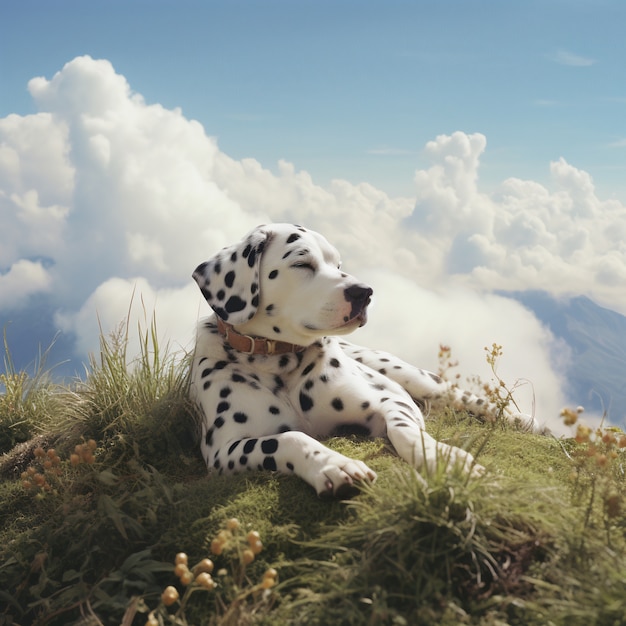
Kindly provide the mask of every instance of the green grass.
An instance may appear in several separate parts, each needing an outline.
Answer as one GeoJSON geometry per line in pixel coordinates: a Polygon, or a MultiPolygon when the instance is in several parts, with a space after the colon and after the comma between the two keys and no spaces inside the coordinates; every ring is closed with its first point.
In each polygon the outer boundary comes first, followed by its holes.
{"type": "Polygon", "coordinates": [[[619,433],[580,431],[579,442],[521,433],[501,425],[477,425],[466,415],[447,411],[431,416],[427,429],[441,440],[469,447],[489,470],[484,478],[471,480],[454,473],[420,474],[396,457],[384,442],[346,438],[327,441],[330,447],[367,462],[380,477],[350,502],[319,501],[312,489],[295,477],[264,473],[208,477],[197,447],[197,416],[187,397],[188,363],[159,347],[153,327],[142,336],[142,355],[127,364],[126,337],[122,331],[102,341],[100,358],[91,360],[85,378],[70,385],[56,386],[39,366],[32,376],[8,367],[0,386],[0,554],[0,625],[139,624],[213,624],[522,625],[624,624],[626,589],[626,536],[624,456],[619,433]],[[216,588],[184,587],[173,572],[175,554],[186,552],[190,567],[207,556],[214,560],[216,588]],[[248,530],[259,531],[264,549],[246,566],[241,561],[248,530]],[[168,585],[178,588],[181,601],[165,608],[160,596],[168,585]],[[213,554],[211,545],[221,531],[229,536],[222,555],[213,554]],[[263,590],[264,573],[271,567],[278,571],[277,585],[263,590]],[[226,520],[237,517],[240,526],[237,532],[224,531],[226,520]]]}

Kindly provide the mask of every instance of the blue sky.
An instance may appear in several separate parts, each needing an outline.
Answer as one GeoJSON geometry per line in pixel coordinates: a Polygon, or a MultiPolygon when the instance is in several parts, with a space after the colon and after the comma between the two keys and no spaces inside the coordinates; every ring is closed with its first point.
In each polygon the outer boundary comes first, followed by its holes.
{"type": "Polygon", "coordinates": [[[100,329],[107,333],[128,318],[132,329],[154,311],[162,337],[178,348],[191,349],[196,320],[209,312],[189,274],[196,266],[261,222],[298,222],[323,233],[342,252],[345,269],[375,288],[369,321],[353,340],[397,353],[407,360],[435,370],[439,343],[451,345],[465,376],[489,376],[483,348],[499,342],[508,356],[498,372],[507,380],[531,380],[525,402],[553,421],[568,400],[564,366],[570,355],[533,314],[502,291],[543,290],[556,297],[582,295],[626,315],[626,70],[626,2],[596,0],[486,1],[219,1],[20,0],[0,3],[0,329],[5,329],[18,368],[26,365],[59,333],[51,362],[67,361],[63,373],[80,372],[88,354],[98,350],[100,329]]]}
{"type": "Polygon", "coordinates": [[[453,1],[289,0],[247,1],[79,0],[15,0],[2,3],[0,26],[1,83],[0,115],[34,110],[25,85],[34,75],[50,77],[72,58],[84,54],[108,60],[148,102],[157,102],[168,108],[181,107],[185,117],[199,120],[233,158],[252,156],[271,169],[279,159],[288,159],[325,182],[338,176],[354,181],[368,180],[392,194],[410,194],[412,173],[419,164],[423,145],[434,136],[459,130],[486,134],[488,145],[480,173],[485,186],[511,176],[546,180],[549,161],[561,158],[591,173],[598,188],[607,196],[626,197],[626,39],[623,35],[626,4],[617,0],[453,1]]]}

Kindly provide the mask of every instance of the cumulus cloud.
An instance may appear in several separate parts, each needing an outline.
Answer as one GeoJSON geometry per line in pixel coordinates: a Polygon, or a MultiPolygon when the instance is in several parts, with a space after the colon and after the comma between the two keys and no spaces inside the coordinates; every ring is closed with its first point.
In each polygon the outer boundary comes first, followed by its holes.
{"type": "MultiPolygon", "coordinates": [[[[437,237],[440,274],[436,274],[436,282],[447,279],[476,289],[507,290],[541,289],[559,295],[583,293],[611,308],[626,312],[618,284],[626,279],[626,206],[614,199],[602,200],[597,197],[592,177],[587,172],[577,169],[562,158],[550,164],[552,190],[536,182],[512,178],[505,180],[492,195],[482,193],[477,185],[480,156],[487,146],[485,136],[455,133],[451,136],[442,136],[427,145],[427,153],[432,156],[433,166],[416,172],[417,196],[415,210],[407,222],[425,237],[437,237]]],[[[422,284],[428,284],[428,276],[421,275],[422,284]]]]}
{"type": "Polygon", "coordinates": [[[48,273],[40,262],[33,262],[25,259],[21,259],[12,264],[7,273],[0,273],[0,311],[5,310],[14,310],[22,305],[30,295],[39,292],[47,291],[50,287],[50,282],[48,273]]]}
{"type": "Polygon", "coordinates": [[[84,355],[94,351],[96,339],[103,333],[107,335],[121,330],[128,330],[128,353],[131,357],[140,353],[139,337],[150,331],[154,322],[160,345],[182,353],[192,351],[196,322],[201,315],[201,298],[195,285],[188,284],[179,288],[167,288],[155,289],[145,278],[123,279],[115,276],[101,284],[77,311],[58,311],[55,320],[60,329],[75,334],[78,352],[84,355]]]}
{"type": "Polygon", "coordinates": [[[196,265],[261,222],[288,221],[302,223],[325,234],[341,250],[346,270],[370,282],[377,293],[370,322],[354,339],[401,353],[407,360],[435,368],[438,343],[449,343],[463,366],[462,374],[487,376],[482,349],[495,341],[505,347],[504,373],[510,380],[530,378],[540,412],[555,414],[562,401],[554,341],[522,305],[491,293],[495,290],[544,289],[553,293],[583,293],[624,312],[622,292],[626,271],[626,207],[616,200],[599,200],[591,176],[561,159],[550,165],[551,187],[515,178],[505,180],[494,194],[480,191],[480,159],[488,144],[484,135],[459,132],[437,137],[423,148],[429,167],[416,171],[414,198],[394,198],[368,183],[354,184],[338,179],[322,187],[309,174],[282,160],[274,173],[254,159],[229,158],[199,123],[185,118],[179,110],[146,103],[108,61],[79,56],[50,78],[33,78],[28,86],[39,113],[0,119],[0,309],[15,308],[39,293],[48,292],[58,327],[75,335],[79,356],[97,349],[100,327],[106,332],[130,315],[133,324],[155,308],[159,329],[172,343],[187,347],[197,317],[208,312],[189,276],[196,265]]]}

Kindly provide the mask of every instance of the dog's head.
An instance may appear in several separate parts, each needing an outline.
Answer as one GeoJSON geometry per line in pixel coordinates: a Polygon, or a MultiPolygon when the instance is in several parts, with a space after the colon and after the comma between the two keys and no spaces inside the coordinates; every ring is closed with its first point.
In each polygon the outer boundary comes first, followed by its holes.
{"type": "Polygon", "coordinates": [[[366,313],[373,289],[341,271],[339,253],[323,236],[311,230],[288,224],[273,224],[255,228],[240,242],[224,249],[208,261],[198,266],[193,275],[208,303],[222,320],[235,326],[240,333],[304,345],[308,345],[321,336],[349,333],[366,323],[366,313]]]}

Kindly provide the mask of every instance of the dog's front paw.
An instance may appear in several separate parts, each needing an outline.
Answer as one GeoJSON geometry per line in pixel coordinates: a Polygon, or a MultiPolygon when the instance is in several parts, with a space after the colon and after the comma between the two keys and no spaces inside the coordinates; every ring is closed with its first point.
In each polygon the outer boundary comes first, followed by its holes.
{"type": "Polygon", "coordinates": [[[476,462],[472,454],[463,449],[445,444],[439,443],[437,447],[437,463],[445,463],[448,471],[461,470],[464,474],[468,474],[472,477],[478,477],[483,475],[486,471],[484,467],[476,462]]]}
{"type": "Polygon", "coordinates": [[[374,482],[376,479],[376,473],[372,470],[363,462],[344,457],[341,461],[332,461],[322,468],[321,472],[316,481],[315,487],[317,492],[320,497],[327,498],[333,497],[341,499],[347,499],[352,497],[358,493],[358,488],[357,483],[366,482],[374,482]]]}

